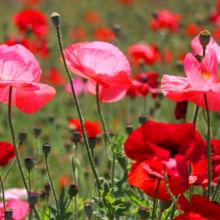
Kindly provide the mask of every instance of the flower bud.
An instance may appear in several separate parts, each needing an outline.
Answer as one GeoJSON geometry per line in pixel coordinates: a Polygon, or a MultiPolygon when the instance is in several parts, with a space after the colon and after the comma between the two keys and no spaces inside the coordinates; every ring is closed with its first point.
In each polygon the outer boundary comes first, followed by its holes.
{"type": "Polygon", "coordinates": [[[42,150],[46,157],[50,152],[51,150],[51,144],[47,143],[44,143],[42,147],[42,150]]]}
{"type": "Polygon", "coordinates": [[[49,122],[53,123],[55,118],[55,115],[52,113],[48,115],[48,118],[49,122]]]}
{"type": "Polygon", "coordinates": [[[143,218],[147,219],[149,217],[150,213],[150,209],[147,207],[140,206],[138,209],[138,214],[143,218]]]}
{"type": "Polygon", "coordinates": [[[22,143],[26,140],[27,136],[27,132],[25,130],[21,130],[18,134],[18,138],[20,143],[22,143]]]}
{"type": "Polygon", "coordinates": [[[112,29],[112,30],[116,36],[118,38],[119,38],[121,31],[121,25],[117,24],[116,24],[114,25],[113,25],[111,29],[112,29]]]}
{"type": "Polygon", "coordinates": [[[33,207],[34,209],[35,204],[36,205],[38,201],[39,194],[34,192],[29,192],[28,194],[27,201],[32,209],[33,207]]]}
{"type": "Polygon", "coordinates": [[[80,132],[77,131],[73,131],[73,140],[74,142],[78,142],[80,137],[80,132]]]}
{"type": "Polygon", "coordinates": [[[13,214],[13,210],[9,208],[6,208],[4,211],[4,215],[6,220],[11,220],[13,214]]]}
{"type": "Polygon", "coordinates": [[[40,134],[42,130],[42,129],[41,125],[35,125],[33,129],[33,132],[35,136],[35,138],[39,138],[38,137],[40,134]]]}
{"type": "Polygon", "coordinates": [[[88,218],[91,219],[91,217],[93,213],[93,203],[91,202],[85,202],[84,205],[84,211],[88,218]]]}
{"type": "Polygon", "coordinates": [[[25,157],[24,163],[26,168],[29,172],[33,169],[34,165],[34,161],[33,157],[27,157],[26,159],[25,157]]]}
{"type": "Polygon", "coordinates": [[[117,157],[117,159],[119,163],[123,170],[125,170],[126,169],[128,164],[128,160],[126,156],[125,155],[121,155],[117,157]]]}
{"type": "Polygon", "coordinates": [[[176,61],[175,65],[177,69],[177,70],[182,71],[184,70],[184,66],[183,61],[179,60],[177,61],[176,61]]]}
{"type": "Polygon", "coordinates": [[[64,144],[67,154],[69,151],[70,153],[71,145],[72,147],[71,142],[70,140],[66,140],[64,144]]]}
{"type": "Polygon", "coordinates": [[[48,193],[50,193],[51,187],[50,183],[45,183],[44,186],[44,190],[48,193]]]}
{"type": "Polygon", "coordinates": [[[201,31],[199,37],[199,41],[203,48],[207,48],[205,47],[209,44],[211,37],[211,33],[207,30],[203,30],[205,31],[201,31]]]}
{"type": "Polygon", "coordinates": [[[89,137],[88,139],[89,147],[92,151],[95,147],[96,145],[96,138],[92,137],[89,137]]]}
{"type": "Polygon", "coordinates": [[[79,188],[79,187],[73,184],[72,184],[69,186],[68,193],[70,197],[74,197],[78,194],[79,188]]]}
{"type": "Polygon", "coordinates": [[[59,27],[60,21],[60,16],[57,12],[53,12],[50,17],[51,17],[51,19],[53,23],[55,26],[55,27],[59,27]]]}
{"type": "Polygon", "coordinates": [[[147,120],[147,116],[145,115],[140,115],[139,118],[139,124],[143,125],[147,120]]]}
{"type": "Polygon", "coordinates": [[[126,128],[126,133],[129,135],[134,129],[132,124],[127,124],[125,128],[126,128]]]}
{"type": "Polygon", "coordinates": [[[168,199],[170,200],[159,200],[159,205],[161,210],[163,211],[169,208],[172,204],[172,199],[168,199]]]}

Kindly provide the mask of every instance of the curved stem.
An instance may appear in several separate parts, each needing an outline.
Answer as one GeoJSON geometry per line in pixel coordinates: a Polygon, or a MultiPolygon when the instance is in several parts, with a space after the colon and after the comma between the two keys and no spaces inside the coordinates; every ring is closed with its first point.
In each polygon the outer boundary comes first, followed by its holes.
{"type": "Polygon", "coordinates": [[[211,201],[215,201],[217,193],[218,193],[220,185],[220,176],[214,192],[212,197],[211,201]]]}
{"type": "Polygon", "coordinates": [[[207,152],[208,168],[208,190],[207,197],[210,198],[211,188],[211,142],[210,144],[211,140],[211,133],[210,120],[210,116],[209,111],[207,97],[205,93],[204,95],[204,99],[206,108],[207,120],[207,125],[208,129],[207,136],[207,152]]]}
{"type": "Polygon", "coordinates": [[[161,220],[162,214],[163,216],[163,211],[160,210],[157,220],[161,220]]]}
{"type": "Polygon", "coordinates": [[[57,214],[58,220],[61,220],[60,215],[60,211],[57,197],[54,185],[53,186],[53,182],[50,174],[48,163],[48,158],[45,154],[45,158],[46,168],[49,179],[52,189],[55,200],[57,210],[57,214]]]}
{"type": "Polygon", "coordinates": [[[5,202],[4,189],[4,185],[1,174],[0,177],[0,181],[2,194],[2,198],[4,210],[5,210],[6,206],[5,207],[5,202]]]}
{"type": "Polygon", "coordinates": [[[173,204],[171,213],[170,214],[170,220],[173,220],[176,208],[176,206],[177,205],[173,204]]]}
{"type": "Polygon", "coordinates": [[[177,202],[175,197],[174,197],[167,184],[166,175],[166,168],[164,164],[164,184],[167,191],[171,197],[175,204],[178,209],[180,215],[180,212],[181,214],[180,208],[177,202]]]}
{"type": "Polygon", "coordinates": [[[107,139],[109,143],[110,144],[111,144],[111,140],[108,134],[107,135],[107,130],[104,119],[103,114],[101,110],[100,104],[99,101],[99,85],[97,82],[96,87],[96,99],[97,107],[100,119],[101,119],[102,126],[104,131],[105,139],[107,139]]]}
{"type": "Polygon", "coordinates": [[[196,105],[196,107],[193,117],[193,122],[195,125],[196,128],[196,124],[199,110],[199,106],[196,105]]]}
{"type": "Polygon", "coordinates": [[[157,201],[156,203],[157,199],[156,199],[159,187],[161,180],[162,179],[158,179],[158,181],[155,192],[153,204],[152,219],[153,220],[155,219],[156,209],[156,205],[157,201]]]}
{"type": "Polygon", "coordinates": [[[71,202],[72,198],[73,197],[69,197],[69,199],[65,209],[67,209],[69,206],[71,202]]]}
{"type": "Polygon", "coordinates": [[[28,171],[28,175],[29,183],[29,192],[31,192],[31,175],[30,171],[28,171]]]}
{"type": "Polygon", "coordinates": [[[91,152],[89,146],[87,138],[85,131],[82,114],[80,109],[76,94],[74,88],[73,83],[69,70],[67,66],[66,60],[64,55],[63,50],[61,38],[60,28],[58,27],[56,27],[58,40],[60,52],[62,57],[65,69],[70,82],[73,98],[76,106],[77,112],[79,117],[82,130],[83,137],[86,148],[87,153],[89,160],[91,168],[92,168],[93,174],[96,180],[98,187],[99,190],[103,189],[102,188],[97,172],[95,168],[94,162],[92,158],[91,152]]]}

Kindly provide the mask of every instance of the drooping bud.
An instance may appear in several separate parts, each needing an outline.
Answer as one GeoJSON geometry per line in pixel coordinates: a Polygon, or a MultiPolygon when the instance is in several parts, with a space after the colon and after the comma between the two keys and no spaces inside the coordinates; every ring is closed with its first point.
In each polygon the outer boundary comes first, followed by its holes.
{"type": "Polygon", "coordinates": [[[148,219],[147,218],[149,217],[150,213],[150,209],[147,207],[140,206],[138,209],[138,213],[141,217],[142,218],[148,219]]]}
{"type": "Polygon", "coordinates": [[[42,150],[46,157],[50,152],[51,150],[51,144],[47,143],[44,143],[42,146],[42,150]]]}
{"type": "Polygon", "coordinates": [[[27,201],[32,209],[33,207],[34,209],[35,204],[36,205],[38,201],[39,194],[34,192],[29,192],[28,194],[27,201]]]}
{"type": "Polygon", "coordinates": [[[170,200],[159,200],[159,205],[161,210],[163,211],[169,208],[172,204],[172,199],[168,199],[170,200]]]}
{"type": "Polygon", "coordinates": [[[147,116],[145,115],[140,115],[139,118],[139,124],[143,125],[147,120],[147,116]]]}
{"type": "Polygon", "coordinates": [[[59,27],[60,21],[60,16],[57,12],[53,12],[50,17],[51,17],[51,19],[53,23],[55,26],[55,27],[59,27]]]}
{"type": "Polygon", "coordinates": [[[126,128],[126,133],[129,135],[134,129],[133,125],[131,124],[127,124],[125,128],[126,128]]]}
{"type": "Polygon", "coordinates": [[[11,220],[13,214],[13,210],[9,208],[6,208],[4,211],[4,215],[6,220],[11,220]]]}
{"type": "Polygon", "coordinates": [[[27,157],[26,159],[25,157],[24,163],[26,168],[29,172],[33,169],[34,165],[34,161],[33,157],[27,157]]]}
{"type": "Polygon", "coordinates": [[[211,37],[211,33],[207,30],[203,30],[202,32],[201,30],[199,37],[199,41],[203,48],[207,48],[205,47],[209,44],[211,37]]]}
{"type": "Polygon", "coordinates": [[[88,139],[89,147],[92,151],[95,147],[96,145],[96,138],[92,137],[89,137],[88,139]]]}
{"type": "Polygon", "coordinates": [[[91,219],[93,212],[93,203],[91,202],[85,202],[84,205],[84,211],[88,218],[91,219]]]}
{"type": "Polygon", "coordinates": [[[33,132],[35,136],[35,138],[39,138],[38,137],[40,134],[42,130],[42,129],[41,125],[35,125],[33,129],[33,132]]]}
{"type": "Polygon", "coordinates": [[[68,193],[70,197],[74,197],[78,194],[79,188],[79,187],[73,184],[72,184],[69,186],[68,193]]]}
{"type": "Polygon", "coordinates": [[[27,132],[25,130],[21,130],[18,134],[18,138],[21,145],[26,139],[27,137],[27,132]]]}
{"type": "Polygon", "coordinates": [[[50,193],[51,187],[50,183],[45,183],[44,186],[44,190],[48,193],[50,193]]]}

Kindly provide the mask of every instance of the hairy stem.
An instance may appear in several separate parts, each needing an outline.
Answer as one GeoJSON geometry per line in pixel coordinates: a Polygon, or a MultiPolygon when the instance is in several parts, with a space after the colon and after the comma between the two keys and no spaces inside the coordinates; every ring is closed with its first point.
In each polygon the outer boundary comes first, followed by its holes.
{"type": "Polygon", "coordinates": [[[5,210],[6,206],[5,207],[5,202],[4,189],[4,185],[1,174],[0,177],[0,182],[2,194],[2,198],[4,210],[5,210]]]}
{"type": "Polygon", "coordinates": [[[156,203],[157,199],[156,199],[159,187],[161,180],[162,179],[158,179],[158,181],[155,192],[153,204],[152,219],[153,220],[155,219],[156,210],[156,206],[157,202],[156,203]]]}

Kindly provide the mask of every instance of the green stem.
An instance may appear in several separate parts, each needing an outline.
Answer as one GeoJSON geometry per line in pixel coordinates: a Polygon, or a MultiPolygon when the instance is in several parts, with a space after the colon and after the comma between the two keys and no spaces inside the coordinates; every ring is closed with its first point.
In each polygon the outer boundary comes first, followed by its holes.
{"type": "Polygon", "coordinates": [[[69,197],[69,199],[65,209],[67,209],[69,206],[71,202],[72,198],[73,197],[69,197]]]}
{"type": "Polygon", "coordinates": [[[114,188],[114,184],[115,186],[114,181],[115,169],[115,165],[116,157],[117,156],[113,155],[113,159],[112,168],[112,188],[114,188]]]}
{"type": "Polygon", "coordinates": [[[74,88],[73,83],[69,70],[67,66],[66,60],[64,55],[63,50],[61,38],[60,28],[58,27],[56,27],[58,40],[60,52],[63,60],[64,65],[67,75],[68,76],[71,87],[73,98],[76,106],[77,112],[79,117],[82,130],[83,137],[86,148],[87,153],[92,170],[98,186],[99,191],[100,190],[102,190],[102,187],[96,170],[89,146],[87,137],[85,131],[83,120],[83,119],[79,105],[76,94],[74,88]]]}
{"type": "Polygon", "coordinates": [[[166,175],[166,167],[164,164],[164,184],[167,191],[171,197],[175,204],[178,209],[180,215],[180,212],[181,214],[180,208],[177,202],[175,197],[174,197],[167,184],[166,175]]]}
{"type": "Polygon", "coordinates": [[[196,124],[199,110],[199,106],[196,105],[196,107],[193,117],[193,122],[195,125],[196,128],[196,124]]]}
{"type": "Polygon", "coordinates": [[[75,196],[75,220],[77,220],[77,196],[75,196]]]}
{"type": "Polygon", "coordinates": [[[75,167],[75,161],[74,156],[75,156],[73,153],[72,158],[72,165],[73,173],[75,184],[76,186],[77,184],[76,178],[75,167]]]}
{"type": "Polygon", "coordinates": [[[170,220],[173,220],[176,208],[176,206],[177,205],[173,204],[172,209],[170,216],[170,220]]]}
{"type": "Polygon", "coordinates": [[[214,192],[212,197],[211,201],[215,201],[217,193],[218,193],[220,185],[220,176],[214,192]]]}
{"type": "Polygon", "coordinates": [[[97,82],[96,87],[96,101],[98,110],[99,116],[101,120],[102,126],[104,131],[105,139],[107,139],[109,143],[110,144],[111,144],[111,140],[108,134],[107,135],[107,130],[104,119],[103,114],[100,107],[99,98],[99,85],[97,82]]]}
{"type": "MultiPolygon", "coordinates": [[[[11,106],[12,92],[12,88],[10,85],[9,91],[8,108],[8,117],[9,125],[11,132],[13,144],[15,150],[16,156],[17,161],[21,176],[25,187],[27,191],[28,193],[29,191],[28,184],[27,184],[24,173],[21,163],[18,150],[16,146],[14,130],[11,118],[11,106]]],[[[36,219],[41,219],[36,208],[36,206],[34,209],[36,217],[38,218],[36,219]]]]}
{"type": "Polygon", "coordinates": [[[35,191],[37,191],[38,181],[38,170],[39,156],[39,149],[38,138],[35,138],[35,178],[34,185],[35,191]]]}
{"type": "Polygon", "coordinates": [[[158,179],[158,181],[155,192],[153,204],[152,219],[153,220],[155,219],[156,209],[156,203],[157,199],[156,199],[159,187],[161,180],[162,179],[158,179]]]}
{"type": "Polygon", "coordinates": [[[207,97],[205,93],[204,95],[204,99],[206,108],[207,120],[207,125],[208,129],[207,136],[207,152],[208,168],[208,188],[207,197],[210,198],[211,188],[211,142],[210,144],[211,140],[211,133],[210,120],[210,116],[209,111],[207,97]]]}
{"type": "Polygon", "coordinates": [[[29,183],[29,192],[31,192],[31,175],[30,171],[28,171],[28,175],[29,183]]]}
{"type": "Polygon", "coordinates": [[[207,125],[208,121],[207,123],[207,118],[205,114],[205,109],[202,109],[204,119],[207,125]]]}
{"type": "Polygon", "coordinates": [[[4,185],[1,174],[0,177],[0,182],[2,194],[2,198],[4,210],[5,210],[6,206],[5,207],[5,202],[4,189],[4,185]]]}
{"type": "Polygon", "coordinates": [[[163,216],[163,211],[160,210],[157,220],[161,220],[162,214],[163,216]]]}
{"type": "Polygon", "coordinates": [[[28,220],[31,220],[32,216],[32,209],[29,205],[29,213],[28,220]]]}
{"type": "Polygon", "coordinates": [[[48,158],[45,154],[45,158],[46,168],[49,179],[52,189],[55,200],[57,210],[57,214],[58,220],[61,220],[60,215],[60,211],[57,197],[54,185],[53,186],[53,182],[50,174],[48,163],[48,158]]]}

